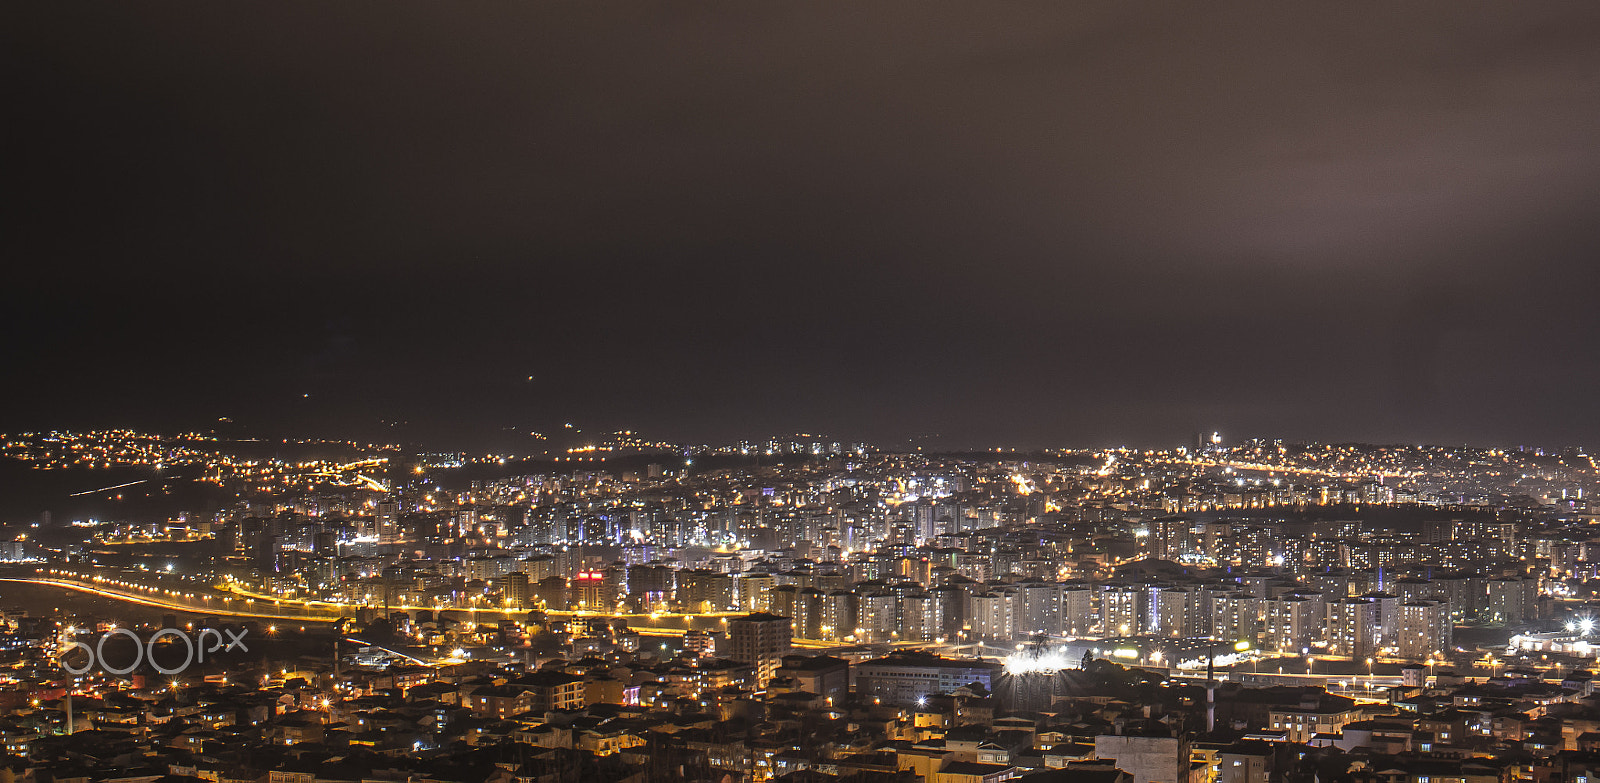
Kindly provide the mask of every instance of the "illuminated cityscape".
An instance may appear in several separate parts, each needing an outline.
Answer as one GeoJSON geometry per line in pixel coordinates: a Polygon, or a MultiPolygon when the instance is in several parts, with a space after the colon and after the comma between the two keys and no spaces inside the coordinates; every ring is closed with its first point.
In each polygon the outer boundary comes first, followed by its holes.
{"type": "Polygon", "coordinates": [[[1485,766],[1512,780],[1554,758],[1600,664],[1593,493],[1600,473],[1584,451],[1226,442],[1217,434],[1177,448],[906,453],[806,436],[694,448],[642,438],[625,452],[571,447],[596,461],[433,452],[333,441],[276,444],[346,456],[249,459],[259,442],[123,431],[5,435],[5,455],[24,469],[92,476],[123,468],[147,475],[83,493],[113,509],[142,498],[215,503],[216,510],[134,519],[32,519],[7,544],[0,594],[39,596],[4,612],[12,710],[6,740],[13,755],[46,757],[86,732],[172,766],[217,760],[219,781],[307,763],[326,775],[331,750],[407,757],[406,775],[515,749],[524,764],[577,763],[645,769],[661,754],[758,781],[832,768],[1019,777],[1059,770],[1125,774],[1131,759],[1165,758],[1193,783],[1223,779],[1224,756],[1295,769],[1297,758],[1384,752],[1419,763],[1485,766]],[[822,750],[784,725],[822,720],[850,749],[822,750]],[[1133,732],[1107,719],[1108,704],[1145,704],[1151,725],[1133,732]],[[1529,760],[1501,761],[1515,747],[1529,760]]]}
{"type": "Polygon", "coordinates": [[[0,30],[7,99],[0,405],[0,783],[1600,783],[1600,306],[1600,5],[1421,0],[1400,4],[1036,2],[761,3],[90,3],[13,3],[0,30]]]}

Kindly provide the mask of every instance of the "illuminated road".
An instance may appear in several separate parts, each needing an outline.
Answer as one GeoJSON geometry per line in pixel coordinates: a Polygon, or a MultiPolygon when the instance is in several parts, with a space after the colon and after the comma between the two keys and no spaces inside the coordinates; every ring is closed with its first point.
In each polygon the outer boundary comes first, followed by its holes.
{"type": "Polygon", "coordinates": [[[447,659],[430,661],[402,652],[354,637],[345,637],[343,641],[374,648],[411,661],[418,664],[435,667],[451,663],[459,663],[462,661],[455,659],[447,659]]]}
{"type": "MultiPolygon", "coordinates": [[[[58,576],[0,577],[0,581],[59,588],[110,599],[182,613],[256,619],[272,622],[331,623],[380,606],[278,598],[251,591],[234,582],[215,592],[186,592],[104,576],[88,577],[59,569],[52,572],[58,576]]],[[[726,631],[728,619],[743,616],[743,612],[684,613],[680,612],[618,613],[603,614],[584,611],[547,611],[542,614],[551,619],[578,620],[625,621],[631,630],[645,637],[679,638],[691,630],[726,631]]],[[[526,617],[532,610],[485,607],[453,607],[394,605],[386,608],[391,611],[467,612],[475,621],[479,616],[512,618],[526,617]]],[[[846,642],[794,639],[793,647],[811,650],[827,650],[855,646],[846,642]]],[[[898,643],[893,646],[923,646],[919,643],[898,643]]]]}
{"type": "Polygon", "coordinates": [[[141,605],[193,614],[198,614],[304,622],[331,622],[340,618],[336,616],[321,618],[303,614],[297,615],[273,613],[251,609],[237,610],[225,607],[219,608],[205,604],[193,604],[171,599],[141,595],[65,580],[42,578],[28,578],[0,577],[0,582],[20,583],[60,588],[141,605]]]}
{"type": "MultiPolygon", "coordinates": [[[[631,628],[645,635],[664,636],[681,636],[690,629],[686,627],[658,626],[650,624],[662,621],[725,621],[730,618],[744,616],[747,612],[708,612],[696,613],[674,612],[622,612],[606,613],[566,610],[545,610],[541,612],[548,618],[569,620],[578,619],[627,620],[631,628]]],[[[227,592],[243,597],[283,605],[299,606],[312,610],[324,609],[349,613],[362,609],[365,605],[321,601],[280,598],[252,591],[236,583],[227,585],[227,592]]],[[[492,607],[419,606],[398,604],[388,607],[394,611],[466,611],[474,614],[497,615],[512,617],[539,610],[492,607]]],[[[843,647],[842,643],[816,642],[817,647],[843,647]]]]}
{"type": "Polygon", "coordinates": [[[1151,465],[1173,465],[1189,467],[1209,467],[1276,474],[1290,474],[1344,480],[1352,480],[1376,476],[1387,478],[1415,478],[1419,475],[1416,471],[1398,472],[1390,470],[1370,469],[1343,471],[1313,467],[1306,467],[1269,463],[1256,463],[1228,460],[1224,461],[1185,459],[1168,457],[1149,459],[1151,465]]]}
{"type": "MultiPolygon", "coordinates": [[[[0,581],[52,587],[176,612],[288,622],[332,622],[372,607],[328,602],[278,599],[233,587],[232,593],[202,594],[181,594],[195,598],[174,596],[175,591],[116,580],[92,582],[63,578],[31,577],[0,577],[0,581]],[[293,607],[294,611],[272,611],[266,607],[293,607]]],[[[626,613],[604,614],[568,611],[550,611],[545,616],[558,619],[624,620],[634,632],[644,636],[662,638],[681,637],[698,625],[701,630],[722,630],[727,619],[743,613],[626,613]]],[[[391,606],[392,611],[421,610],[467,612],[474,617],[481,615],[512,617],[528,614],[526,610],[469,607],[391,606]]],[[[851,646],[846,643],[795,639],[794,647],[820,650],[851,646]]]]}
{"type": "Polygon", "coordinates": [[[68,497],[78,497],[96,494],[112,490],[134,486],[148,482],[150,479],[143,479],[134,481],[70,494],[68,497]]]}

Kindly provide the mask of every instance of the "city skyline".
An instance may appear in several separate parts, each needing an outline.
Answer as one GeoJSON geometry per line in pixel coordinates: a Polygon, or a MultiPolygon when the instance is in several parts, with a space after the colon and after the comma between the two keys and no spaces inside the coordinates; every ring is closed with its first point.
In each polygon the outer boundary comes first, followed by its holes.
{"type": "Polygon", "coordinates": [[[1593,681],[1600,664],[1600,467],[1586,451],[1240,441],[1211,432],[1175,448],[955,452],[896,450],[801,435],[782,441],[683,446],[636,432],[586,433],[540,434],[549,451],[534,459],[324,438],[227,438],[211,432],[51,431],[0,435],[0,678],[0,736],[22,775],[126,783],[134,776],[231,783],[372,779],[406,783],[634,783],[657,779],[765,783],[1390,783],[1370,771],[1415,768],[1508,783],[1585,783],[1591,722],[1600,722],[1593,681]]]}
{"type": "Polygon", "coordinates": [[[0,25],[6,152],[0,425],[0,783],[1596,783],[1600,770],[1600,383],[1600,5],[1424,1],[1374,6],[1078,0],[1062,3],[452,3],[19,3],[0,25]]]}

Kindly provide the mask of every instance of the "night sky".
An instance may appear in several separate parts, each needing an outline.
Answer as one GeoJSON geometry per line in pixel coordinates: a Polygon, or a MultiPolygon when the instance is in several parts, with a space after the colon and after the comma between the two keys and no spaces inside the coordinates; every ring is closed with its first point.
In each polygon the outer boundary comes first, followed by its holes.
{"type": "Polygon", "coordinates": [[[1600,443],[1600,12],[1596,3],[1176,4],[1072,2],[978,3],[221,3],[11,4],[0,23],[4,86],[4,368],[0,430],[123,425],[169,430],[210,426],[220,415],[261,430],[496,446],[567,421],[701,443],[805,430],[891,445],[938,432],[946,445],[1176,445],[1215,429],[1230,437],[1561,446],[1600,443]]]}

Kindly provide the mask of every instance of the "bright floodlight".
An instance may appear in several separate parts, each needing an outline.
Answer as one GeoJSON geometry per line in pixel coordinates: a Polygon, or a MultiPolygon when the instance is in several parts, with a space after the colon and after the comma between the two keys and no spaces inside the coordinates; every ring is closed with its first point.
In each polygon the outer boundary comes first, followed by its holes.
{"type": "Polygon", "coordinates": [[[1594,631],[1596,623],[1593,618],[1583,618],[1579,623],[1582,632],[1587,635],[1594,631]]]}
{"type": "Polygon", "coordinates": [[[1008,657],[1005,664],[1005,670],[1008,674],[1017,675],[1033,673],[1050,673],[1077,667],[1070,662],[1064,650],[1058,649],[1053,651],[1025,652],[1015,653],[1008,657]]]}

